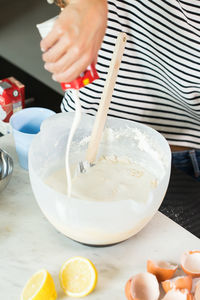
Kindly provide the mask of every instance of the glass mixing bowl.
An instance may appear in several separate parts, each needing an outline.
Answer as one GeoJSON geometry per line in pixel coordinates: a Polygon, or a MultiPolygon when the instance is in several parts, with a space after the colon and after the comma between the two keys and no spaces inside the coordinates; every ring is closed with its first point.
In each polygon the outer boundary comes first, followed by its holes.
{"type": "MultiPolygon", "coordinates": [[[[65,194],[49,186],[44,180],[52,173],[65,165],[65,154],[68,135],[74,117],[74,113],[61,113],[53,116],[43,122],[40,133],[37,134],[32,143],[29,153],[29,171],[30,179],[33,191],[38,204],[45,216],[54,227],[68,237],[79,242],[91,245],[108,245],[117,243],[127,239],[141,230],[151,219],[157,211],[165,195],[169,181],[171,165],[171,152],[168,144],[164,137],[158,132],[147,126],[131,121],[108,117],[106,124],[106,128],[110,128],[116,133],[115,137],[120,136],[107,143],[101,143],[99,149],[98,158],[102,155],[114,155],[122,157],[127,157],[140,164],[158,179],[157,186],[153,189],[144,203],[137,202],[137,199],[121,199],[118,201],[94,201],[73,197],[69,197],[65,194]]],[[[83,114],[79,127],[75,134],[71,150],[70,161],[74,165],[78,165],[79,162],[84,160],[85,152],[87,148],[88,136],[90,136],[95,117],[83,114]]]]}

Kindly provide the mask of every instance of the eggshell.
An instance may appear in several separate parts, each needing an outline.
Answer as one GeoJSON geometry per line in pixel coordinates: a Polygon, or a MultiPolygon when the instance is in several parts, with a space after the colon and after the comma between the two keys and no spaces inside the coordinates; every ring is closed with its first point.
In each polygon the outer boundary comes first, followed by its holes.
{"type": "Polygon", "coordinates": [[[157,282],[156,276],[153,275],[153,274],[146,272],[137,274],[132,278],[131,283],[130,292],[131,290],[131,295],[133,300],[158,300],[160,294],[158,280],[157,282]]]}
{"type": "Polygon", "coordinates": [[[179,276],[169,280],[164,281],[161,283],[163,288],[166,293],[170,290],[173,289],[188,289],[186,290],[191,291],[192,287],[192,277],[188,275],[189,276],[179,276]]]}
{"type": "Polygon", "coordinates": [[[200,300],[200,280],[199,280],[196,282],[194,294],[194,299],[196,300],[200,300]]]}
{"type": "Polygon", "coordinates": [[[148,260],[147,263],[147,271],[155,275],[157,278],[159,282],[164,281],[168,279],[172,278],[176,271],[178,267],[177,265],[170,264],[169,262],[161,261],[155,262],[151,260],[148,260]]]}
{"type": "Polygon", "coordinates": [[[129,300],[133,300],[133,299],[130,292],[131,284],[131,282],[132,278],[130,278],[127,282],[125,286],[125,294],[127,299],[129,300]]]}
{"type": "Polygon", "coordinates": [[[174,289],[173,289],[166,293],[166,294],[162,300],[193,300],[193,298],[192,294],[189,294],[188,291],[183,291],[182,289],[182,291],[174,289]]]}
{"type": "Polygon", "coordinates": [[[187,296],[187,300],[195,300],[193,294],[189,293],[187,296]]]}
{"type": "Polygon", "coordinates": [[[195,277],[197,278],[193,278],[192,283],[192,288],[191,293],[194,293],[198,282],[200,281],[200,277],[195,277]]]}
{"type": "Polygon", "coordinates": [[[193,277],[200,277],[200,251],[198,250],[192,250],[194,251],[190,251],[183,253],[183,254],[181,258],[181,266],[183,270],[186,274],[190,275],[193,277]]]}

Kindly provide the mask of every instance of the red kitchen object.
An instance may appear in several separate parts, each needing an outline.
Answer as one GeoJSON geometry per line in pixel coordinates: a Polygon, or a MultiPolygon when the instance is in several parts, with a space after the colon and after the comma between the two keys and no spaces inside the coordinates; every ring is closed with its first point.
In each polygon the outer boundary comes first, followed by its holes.
{"type": "Polygon", "coordinates": [[[2,121],[8,122],[12,114],[19,110],[20,110],[24,108],[25,94],[25,87],[23,84],[13,77],[11,77],[0,80],[0,104],[1,108],[5,111],[6,115],[5,119],[2,121]]]}
{"type": "Polygon", "coordinates": [[[79,89],[99,78],[97,71],[96,71],[94,63],[93,63],[76,79],[68,83],[61,83],[61,86],[63,90],[72,89],[79,89]]]}

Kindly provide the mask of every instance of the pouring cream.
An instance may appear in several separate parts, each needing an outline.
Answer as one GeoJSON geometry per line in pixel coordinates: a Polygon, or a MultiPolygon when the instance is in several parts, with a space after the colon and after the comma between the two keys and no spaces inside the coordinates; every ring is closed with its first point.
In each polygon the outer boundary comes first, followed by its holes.
{"type": "Polygon", "coordinates": [[[74,89],[70,90],[72,91],[75,101],[75,114],[71,128],[69,134],[67,144],[66,152],[65,157],[65,162],[66,174],[67,194],[69,198],[71,195],[72,183],[70,167],[69,158],[70,149],[74,134],[76,130],[77,129],[81,119],[81,106],[79,96],[79,90],[74,89]]]}

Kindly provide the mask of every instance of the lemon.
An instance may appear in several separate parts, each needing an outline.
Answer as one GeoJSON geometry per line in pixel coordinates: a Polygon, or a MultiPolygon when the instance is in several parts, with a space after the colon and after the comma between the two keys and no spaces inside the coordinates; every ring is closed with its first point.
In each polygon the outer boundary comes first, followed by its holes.
{"type": "Polygon", "coordinates": [[[74,297],[82,297],[87,295],[93,291],[96,285],[97,281],[97,271],[95,267],[91,261],[83,257],[77,256],[69,259],[65,262],[61,268],[59,275],[61,286],[66,294],[69,296],[74,297]]]}
{"type": "Polygon", "coordinates": [[[45,270],[40,270],[32,276],[26,284],[22,292],[21,299],[19,300],[54,300],[57,298],[57,294],[55,288],[54,282],[50,274],[45,270]]]}

